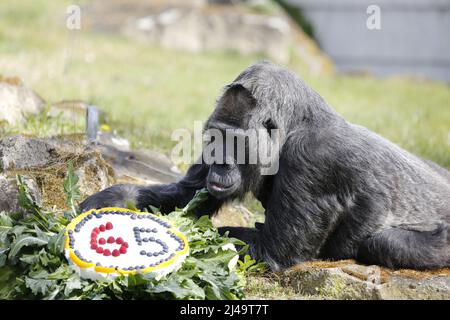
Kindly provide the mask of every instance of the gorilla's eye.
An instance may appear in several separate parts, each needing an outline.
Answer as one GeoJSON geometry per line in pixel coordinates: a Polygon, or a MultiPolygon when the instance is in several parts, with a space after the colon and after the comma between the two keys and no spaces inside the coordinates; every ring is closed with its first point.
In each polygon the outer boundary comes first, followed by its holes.
{"type": "Polygon", "coordinates": [[[273,121],[270,118],[268,119],[267,120],[263,122],[263,125],[266,129],[270,137],[271,137],[271,131],[272,129],[276,129],[277,128],[273,121]]]}

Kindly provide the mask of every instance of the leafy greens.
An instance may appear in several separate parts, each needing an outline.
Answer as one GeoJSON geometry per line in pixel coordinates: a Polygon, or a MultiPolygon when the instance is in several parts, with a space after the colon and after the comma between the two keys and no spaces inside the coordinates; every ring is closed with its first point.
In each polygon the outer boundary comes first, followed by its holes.
{"type": "Polygon", "coordinates": [[[184,208],[163,216],[187,236],[190,247],[190,253],[180,269],[158,280],[150,274],[141,274],[118,277],[111,281],[93,281],[80,278],[70,267],[64,255],[64,230],[72,218],[76,216],[75,202],[79,197],[77,183],[78,179],[73,171],[73,166],[69,166],[69,170],[64,186],[68,203],[71,209],[63,214],[56,212],[46,212],[35,203],[29,195],[26,186],[18,175],[19,200],[24,213],[0,213],[0,299],[215,299],[240,299],[244,297],[243,289],[245,282],[243,273],[255,262],[246,257],[245,263],[239,261],[237,268],[230,268],[230,262],[238,255],[236,251],[223,248],[228,244],[243,246],[245,251],[245,244],[236,239],[220,236],[206,215],[196,219],[191,212],[202,201],[207,197],[207,190],[199,191],[192,201],[184,208]]]}

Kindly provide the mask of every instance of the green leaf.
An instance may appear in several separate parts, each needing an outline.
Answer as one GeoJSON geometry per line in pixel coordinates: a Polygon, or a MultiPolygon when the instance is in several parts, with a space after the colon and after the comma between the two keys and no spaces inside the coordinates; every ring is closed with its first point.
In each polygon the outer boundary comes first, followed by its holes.
{"type": "Polygon", "coordinates": [[[196,283],[191,279],[186,279],[184,282],[184,287],[190,291],[190,294],[192,298],[201,299],[205,299],[205,293],[203,289],[196,283]]]}
{"type": "Polygon", "coordinates": [[[37,263],[39,260],[39,256],[34,253],[32,254],[25,254],[20,257],[19,260],[27,264],[28,264],[32,265],[37,263]]]}
{"type": "Polygon", "coordinates": [[[221,299],[221,294],[219,288],[213,282],[212,284],[207,287],[206,286],[205,292],[206,298],[210,300],[217,300],[221,299]]]}
{"type": "Polygon", "coordinates": [[[137,275],[131,275],[127,277],[127,286],[130,288],[144,285],[146,282],[145,278],[140,274],[135,274],[137,275]]]}
{"type": "Polygon", "coordinates": [[[69,296],[74,290],[77,290],[82,288],[82,283],[79,277],[75,275],[73,275],[66,281],[65,285],[64,294],[65,296],[69,296]]]}
{"type": "Polygon", "coordinates": [[[28,189],[26,185],[23,181],[21,176],[17,174],[16,179],[17,184],[19,191],[18,198],[19,204],[22,208],[27,210],[31,212],[33,212],[36,208],[37,207],[35,203],[31,198],[28,193],[28,189]]]}
{"type": "Polygon", "coordinates": [[[9,249],[5,248],[7,249],[1,249],[0,247],[0,267],[3,267],[6,263],[7,257],[7,253],[9,249]]]}
{"type": "Polygon", "coordinates": [[[43,268],[39,268],[35,270],[31,270],[28,274],[28,276],[34,279],[47,279],[49,276],[48,270],[47,270],[43,268]]]}
{"type": "Polygon", "coordinates": [[[182,211],[185,214],[193,214],[196,208],[197,209],[200,205],[200,204],[207,200],[209,196],[209,193],[206,188],[197,191],[195,195],[192,200],[188,203],[182,211]]]}
{"type": "Polygon", "coordinates": [[[10,216],[6,213],[5,212],[1,212],[0,215],[0,227],[12,227],[13,225],[13,221],[10,216]]]}
{"type": "Polygon", "coordinates": [[[126,200],[126,207],[130,210],[135,211],[139,211],[136,207],[135,203],[129,200],[126,200]]]}
{"type": "Polygon", "coordinates": [[[66,280],[74,274],[73,270],[66,264],[61,264],[57,269],[56,271],[52,273],[47,275],[47,278],[50,280],[66,280]]]}
{"type": "Polygon", "coordinates": [[[42,246],[47,244],[47,241],[39,238],[28,235],[24,235],[20,237],[11,245],[11,249],[9,254],[9,258],[15,257],[23,247],[28,246],[42,246]]]}
{"type": "Polygon", "coordinates": [[[51,237],[48,242],[48,246],[49,252],[55,255],[59,255],[63,253],[64,249],[65,234],[65,230],[61,230],[58,234],[51,237]]]}
{"type": "Polygon", "coordinates": [[[67,205],[71,208],[73,213],[76,215],[77,214],[76,205],[76,201],[80,199],[81,195],[80,190],[78,184],[79,178],[76,174],[73,166],[73,162],[69,160],[68,165],[68,170],[63,186],[67,199],[66,200],[67,205]]]}
{"type": "Polygon", "coordinates": [[[39,260],[40,264],[44,267],[47,267],[55,264],[61,261],[57,258],[52,255],[48,254],[45,250],[46,249],[42,249],[39,253],[39,260]]]}
{"type": "Polygon", "coordinates": [[[195,293],[193,292],[192,292],[190,288],[186,288],[180,281],[180,280],[175,277],[171,277],[166,281],[164,283],[156,285],[154,289],[152,291],[156,293],[162,293],[167,292],[172,293],[175,298],[180,299],[185,299],[190,297],[195,293]]]}
{"type": "Polygon", "coordinates": [[[160,212],[160,209],[152,205],[149,205],[150,212],[152,213],[156,213],[160,212]]]}
{"type": "Polygon", "coordinates": [[[21,236],[25,231],[29,230],[28,226],[24,225],[14,225],[9,231],[8,233],[11,234],[15,235],[17,237],[21,236]]]}
{"type": "Polygon", "coordinates": [[[27,277],[25,279],[25,283],[26,287],[30,289],[33,294],[37,295],[42,294],[40,295],[45,295],[49,290],[56,282],[52,280],[40,279],[35,279],[27,277]]]}
{"type": "Polygon", "coordinates": [[[15,297],[15,290],[17,287],[16,279],[16,275],[14,271],[11,267],[0,267],[0,300],[14,299],[15,297]]]}
{"type": "Polygon", "coordinates": [[[0,244],[5,243],[7,240],[8,233],[9,233],[12,228],[13,227],[4,226],[0,226],[0,244]]]}
{"type": "Polygon", "coordinates": [[[56,299],[58,295],[61,290],[59,287],[58,287],[53,290],[54,291],[49,292],[49,293],[45,298],[45,300],[54,300],[56,299]]]}
{"type": "Polygon", "coordinates": [[[26,185],[22,180],[22,178],[20,175],[16,175],[16,180],[19,192],[18,197],[19,205],[28,212],[32,214],[35,221],[43,228],[48,230],[48,222],[46,218],[42,215],[41,210],[28,193],[28,189],[26,185]]]}
{"type": "Polygon", "coordinates": [[[40,239],[48,242],[48,241],[50,238],[50,236],[41,230],[39,228],[37,225],[34,225],[34,229],[36,236],[36,237],[40,239]]]}
{"type": "Polygon", "coordinates": [[[206,264],[210,263],[215,264],[222,264],[227,265],[232,258],[236,257],[237,253],[236,251],[230,250],[220,250],[217,254],[211,255],[206,255],[202,258],[201,262],[206,264]]]}
{"type": "Polygon", "coordinates": [[[206,232],[210,231],[208,229],[212,228],[212,223],[208,216],[207,215],[203,215],[196,221],[194,225],[197,227],[202,229],[206,232]]]}

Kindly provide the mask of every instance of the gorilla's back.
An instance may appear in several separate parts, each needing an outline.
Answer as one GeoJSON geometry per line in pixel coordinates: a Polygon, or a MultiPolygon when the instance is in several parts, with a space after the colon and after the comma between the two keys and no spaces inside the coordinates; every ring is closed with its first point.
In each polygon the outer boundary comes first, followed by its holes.
{"type": "Polygon", "coordinates": [[[386,204],[389,209],[386,224],[390,225],[405,224],[432,224],[446,221],[450,226],[450,172],[431,161],[421,159],[375,133],[361,126],[351,124],[352,130],[356,131],[366,148],[365,155],[369,162],[377,165],[371,165],[373,177],[375,177],[375,183],[386,195],[386,204]]]}

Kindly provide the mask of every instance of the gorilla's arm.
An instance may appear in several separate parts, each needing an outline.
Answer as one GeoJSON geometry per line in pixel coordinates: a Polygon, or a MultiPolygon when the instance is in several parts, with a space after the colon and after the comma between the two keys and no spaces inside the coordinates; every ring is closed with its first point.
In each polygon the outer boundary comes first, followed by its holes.
{"type": "Polygon", "coordinates": [[[295,264],[305,261],[309,261],[317,257],[319,251],[326,239],[328,228],[332,223],[325,213],[315,213],[315,218],[308,218],[308,213],[300,214],[297,212],[307,212],[309,208],[315,205],[312,203],[304,203],[301,207],[287,200],[285,204],[290,204],[291,208],[288,206],[281,206],[275,211],[270,211],[277,208],[266,209],[266,218],[264,224],[260,224],[254,228],[232,227],[223,227],[219,228],[219,233],[223,234],[227,231],[229,236],[239,239],[247,243],[249,246],[248,254],[258,261],[263,261],[267,263],[273,271],[277,271],[282,270],[295,264]]]}
{"type": "MultiPolygon", "coordinates": [[[[140,210],[148,209],[152,206],[159,208],[162,213],[168,213],[172,211],[176,208],[183,208],[194,196],[196,191],[205,187],[205,182],[208,171],[208,166],[204,164],[194,164],[189,169],[185,177],[176,183],[161,185],[146,186],[130,185],[115,185],[89,197],[80,204],[81,211],[106,207],[127,207],[129,202],[140,210]]],[[[211,214],[216,212],[221,206],[223,202],[210,196],[206,201],[201,204],[196,210],[199,215],[211,214]]]]}
{"type": "Polygon", "coordinates": [[[226,227],[218,229],[220,233],[229,232],[229,236],[237,238],[249,244],[249,254],[259,261],[264,261],[268,263],[272,270],[281,270],[298,263],[316,258],[328,235],[335,225],[343,208],[337,199],[337,183],[330,181],[336,177],[330,174],[331,166],[308,166],[307,163],[323,163],[327,160],[323,157],[321,152],[314,152],[302,144],[301,137],[292,136],[284,146],[280,159],[279,171],[273,178],[270,186],[265,186],[268,190],[263,199],[258,198],[265,206],[265,223],[256,225],[256,228],[244,228],[226,227]],[[329,182],[326,177],[330,177],[329,182]]]}

